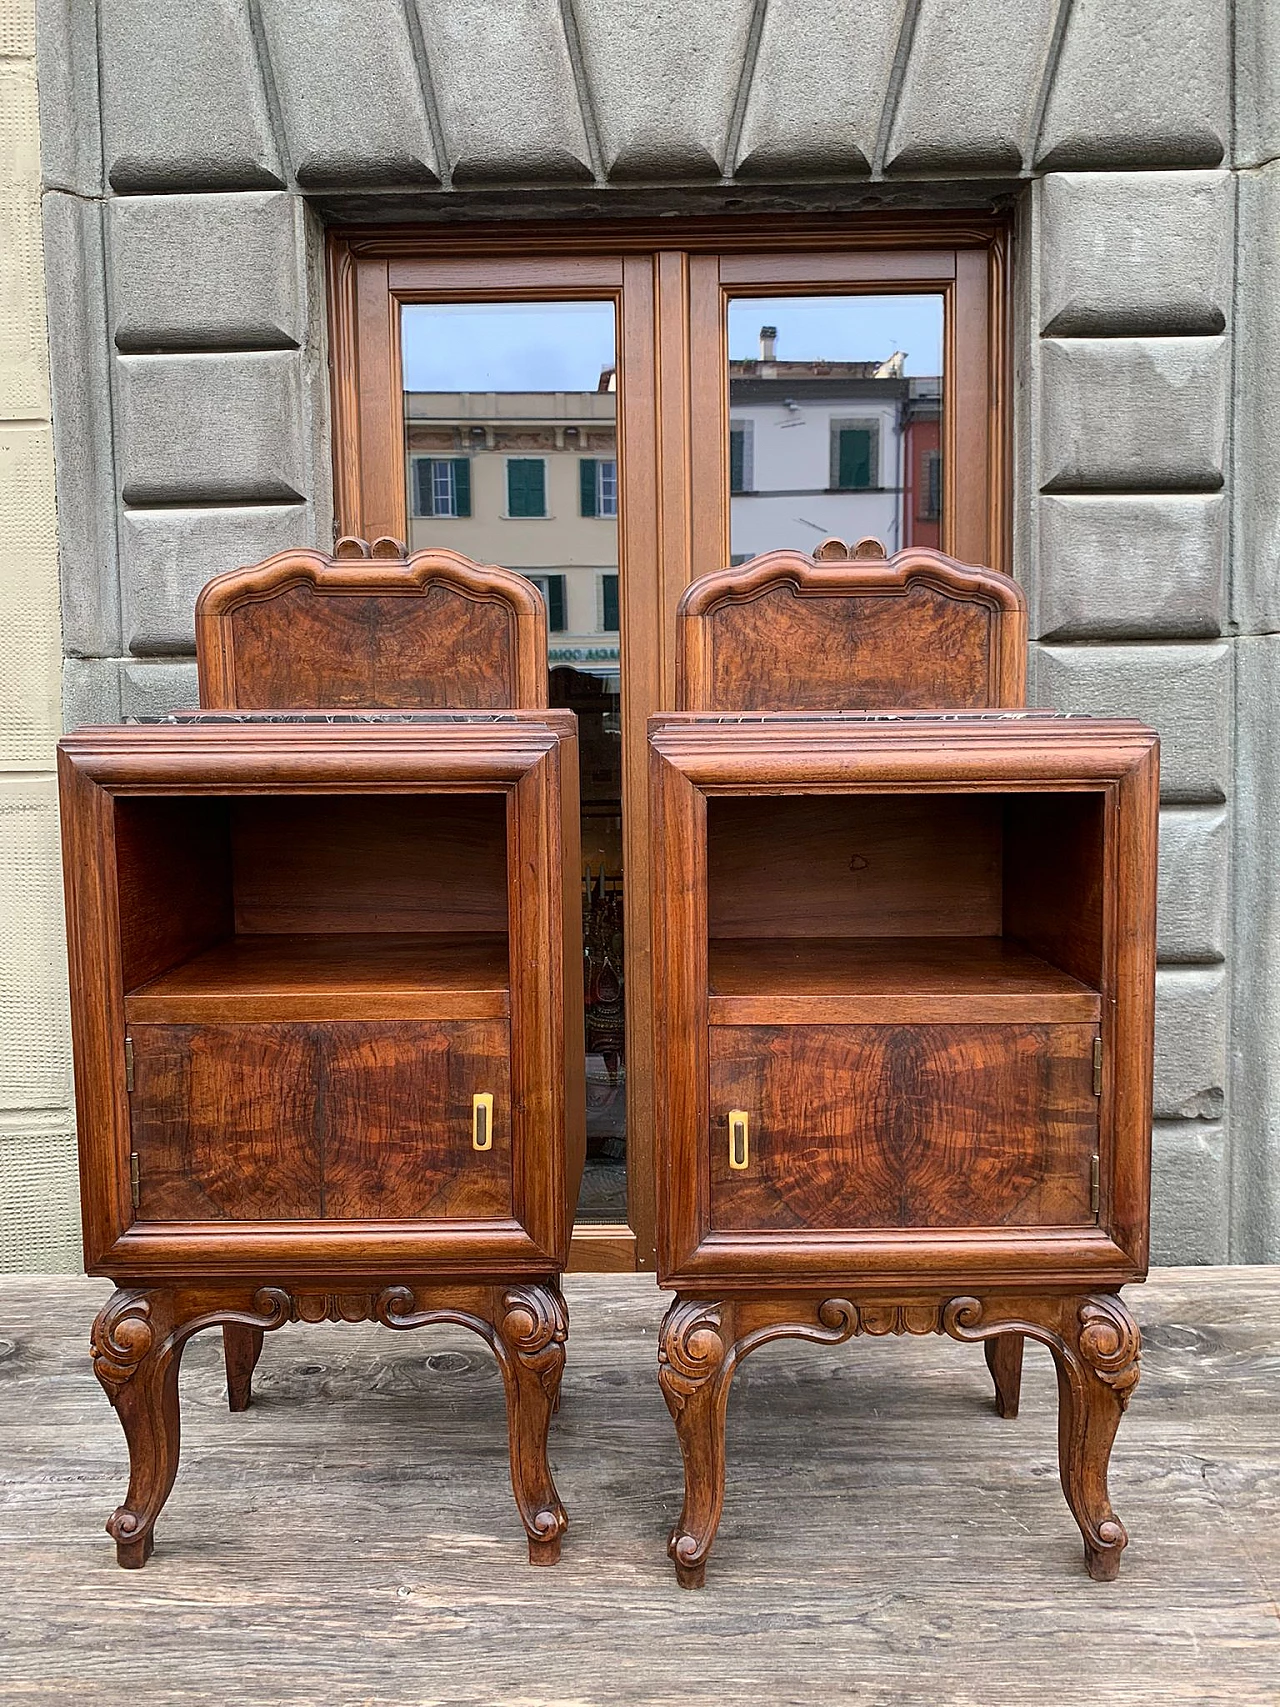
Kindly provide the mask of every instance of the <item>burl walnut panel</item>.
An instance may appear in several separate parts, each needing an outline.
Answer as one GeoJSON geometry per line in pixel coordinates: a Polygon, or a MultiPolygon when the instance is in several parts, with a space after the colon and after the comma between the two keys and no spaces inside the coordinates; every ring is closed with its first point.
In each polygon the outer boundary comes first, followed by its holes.
{"type": "Polygon", "coordinates": [[[464,603],[441,588],[429,588],[419,598],[394,602],[374,595],[324,601],[313,586],[304,584],[291,589],[268,606],[247,604],[233,614],[230,625],[235,652],[239,703],[244,707],[281,709],[313,707],[499,709],[510,706],[515,686],[506,668],[493,669],[491,659],[507,657],[514,636],[509,611],[496,604],[464,603]],[[433,665],[442,652],[451,659],[450,678],[444,681],[433,665]],[[278,644],[282,621],[295,639],[288,649],[278,644]]]}
{"type": "Polygon", "coordinates": [[[1016,583],[991,570],[967,566],[933,551],[915,548],[888,558],[820,560],[787,549],[766,553],[737,567],[702,576],[685,591],[678,614],[678,701],[682,709],[718,711],[950,708],[968,710],[1022,703],[1025,689],[1026,610],[1016,583]]]}
{"type": "Polygon", "coordinates": [[[362,540],[343,539],[332,558],[314,551],[292,551],[208,581],[196,605],[196,638],[203,707],[280,710],[318,708],[494,710],[545,705],[547,667],[545,609],[537,587],[511,570],[478,564],[452,551],[425,550],[406,557],[399,541],[378,540],[371,551],[362,540]]]}
{"type": "Polygon", "coordinates": [[[710,1030],[711,1226],[716,1231],[755,1230],[1093,1225],[1091,1161],[1098,1142],[1098,1100],[1092,1092],[1093,1024],[1063,1025],[715,1026],[710,1030]],[[749,1167],[743,1172],[729,1169],[726,1118],[730,1109],[747,1110],[751,1123],[749,1167]]]}
{"type": "Polygon", "coordinates": [[[711,617],[715,649],[710,688],[718,704],[743,711],[779,707],[813,710],[843,710],[850,702],[850,671],[858,676],[857,704],[868,709],[926,707],[946,702],[973,709],[987,704],[991,615],[975,605],[960,606],[932,589],[916,587],[902,598],[868,597],[855,603],[846,597],[811,599],[803,610],[788,589],[776,589],[748,603],[724,606],[711,617]],[[906,672],[898,639],[907,620],[921,652],[906,672]]]}
{"type": "Polygon", "coordinates": [[[149,1220],[273,1220],[325,1218],[421,1221],[511,1215],[509,1030],[505,1021],[449,1023],[381,1023],[137,1025],[131,1029],[134,1053],[133,1140],[140,1162],[140,1217],[149,1220]],[[479,1153],[472,1148],[471,1099],[480,1090],[495,1094],[493,1148],[479,1153]]]}

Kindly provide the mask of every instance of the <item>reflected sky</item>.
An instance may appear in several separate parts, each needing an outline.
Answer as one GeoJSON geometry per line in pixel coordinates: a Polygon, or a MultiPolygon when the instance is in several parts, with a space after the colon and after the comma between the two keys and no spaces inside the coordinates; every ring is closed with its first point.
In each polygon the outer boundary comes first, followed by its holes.
{"type": "Polygon", "coordinates": [[[778,329],[776,356],[779,361],[886,361],[897,349],[908,352],[904,372],[909,376],[936,376],[942,373],[943,299],[938,295],[901,294],[827,297],[736,298],[729,304],[729,359],[748,360],[759,357],[759,331],[766,324],[778,329]]]}
{"type": "Polygon", "coordinates": [[[412,391],[596,391],[602,369],[614,365],[614,308],[611,302],[572,303],[408,304],[402,308],[403,388],[412,391]]]}

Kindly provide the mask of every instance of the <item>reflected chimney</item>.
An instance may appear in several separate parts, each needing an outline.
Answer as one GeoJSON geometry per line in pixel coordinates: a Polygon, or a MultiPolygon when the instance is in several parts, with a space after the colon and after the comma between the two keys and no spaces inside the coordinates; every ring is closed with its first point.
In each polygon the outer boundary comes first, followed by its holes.
{"type": "Polygon", "coordinates": [[[763,326],[760,330],[760,360],[766,362],[773,362],[776,358],[776,350],[777,330],[776,326],[763,326]]]}

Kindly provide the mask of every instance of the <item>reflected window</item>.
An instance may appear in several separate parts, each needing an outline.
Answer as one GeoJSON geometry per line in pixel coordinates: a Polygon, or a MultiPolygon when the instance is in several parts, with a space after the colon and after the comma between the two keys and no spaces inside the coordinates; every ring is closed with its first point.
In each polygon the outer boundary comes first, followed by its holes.
{"type": "Polygon", "coordinates": [[[566,628],[566,577],[562,575],[545,575],[531,574],[527,577],[541,590],[546,607],[549,633],[563,633],[566,628]]]}
{"type": "Polygon", "coordinates": [[[580,512],[583,517],[617,518],[617,464],[615,459],[582,458],[579,465],[580,493],[580,512]]]}
{"type": "Polygon", "coordinates": [[[507,460],[507,515],[513,518],[542,518],[547,516],[546,464],[542,459],[524,458],[513,458],[507,460]]]}
{"type": "Polygon", "coordinates": [[[579,719],[588,1151],[578,1218],[607,1223],[626,1221],[626,1133],[619,627],[617,393],[614,308],[611,302],[415,303],[401,307],[407,528],[412,550],[437,545],[523,573],[541,589],[548,615],[550,676],[548,704],[574,710],[579,719]]]}
{"type": "Polygon", "coordinates": [[[788,547],[810,552],[826,538],[878,538],[890,553],[909,545],[940,546],[943,484],[941,435],[944,304],[940,294],[904,294],[893,296],[846,295],[732,299],[728,311],[729,383],[729,482],[732,561],[741,562],[764,551],[788,547]]]}
{"type": "Polygon", "coordinates": [[[879,486],[879,428],[875,421],[854,422],[837,420],[831,423],[831,488],[837,491],[864,490],[879,486]]]}
{"type": "Polygon", "coordinates": [[[413,459],[413,515],[421,517],[435,516],[462,517],[470,516],[470,464],[467,458],[440,458],[418,457],[413,459]]]}
{"type": "Polygon", "coordinates": [[[730,421],[730,494],[747,492],[752,488],[752,424],[748,421],[730,421]]]}

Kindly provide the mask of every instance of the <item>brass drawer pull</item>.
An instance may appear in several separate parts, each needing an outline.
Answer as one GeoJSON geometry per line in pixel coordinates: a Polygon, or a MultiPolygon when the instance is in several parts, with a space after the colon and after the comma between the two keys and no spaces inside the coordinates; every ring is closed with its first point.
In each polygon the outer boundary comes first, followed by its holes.
{"type": "Polygon", "coordinates": [[[479,1152],[486,1152],[492,1149],[493,1133],[493,1093],[478,1093],[473,1096],[472,1103],[473,1131],[472,1135],[473,1149],[479,1152]]]}
{"type": "Polygon", "coordinates": [[[729,1151],[729,1166],[732,1171],[745,1171],[749,1165],[749,1117],[747,1112],[740,1110],[731,1110],[728,1115],[729,1151]]]}

